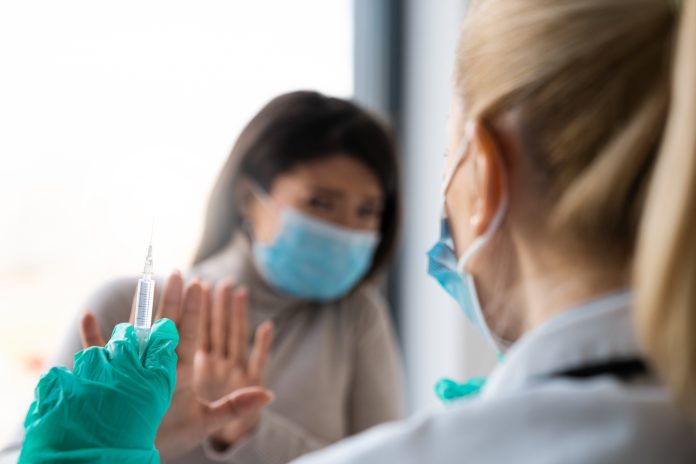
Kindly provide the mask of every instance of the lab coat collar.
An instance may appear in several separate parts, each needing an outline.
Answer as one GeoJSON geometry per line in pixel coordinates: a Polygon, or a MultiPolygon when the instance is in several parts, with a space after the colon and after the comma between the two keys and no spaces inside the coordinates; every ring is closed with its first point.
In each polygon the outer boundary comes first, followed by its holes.
{"type": "Polygon", "coordinates": [[[631,294],[627,291],[619,291],[590,301],[569,309],[545,322],[539,327],[526,334],[507,351],[505,358],[492,374],[483,390],[481,397],[486,398],[521,390],[550,376],[570,369],[617,360],[640,357],[640,350],[634,334],[631,316],[631,294]]]}

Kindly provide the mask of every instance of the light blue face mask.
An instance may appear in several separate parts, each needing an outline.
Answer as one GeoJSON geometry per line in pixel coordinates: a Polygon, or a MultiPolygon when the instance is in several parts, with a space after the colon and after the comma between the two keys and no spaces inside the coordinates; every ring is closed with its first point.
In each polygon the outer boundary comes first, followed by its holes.
{"type": "Polygon", "coordinates": [[[445,213],[444,202],[444,196],[451,182],[467,151],[472,132],[471,128],[468,128],[464,139],[460,145],[455,159],[443,182],[443,215],[441,221],[441,231],[439,240],[428,253],[429,263],[428,274],[435,278],[450,296],[454,298],[463,310],[469,320],[499,352],[504,352],[508,344],[492,333],[486,321],[481,308],[473,276],[465,268],[471,259],[490,239],[498,229],[506,213],[508,205],[507,193],[503,193],[500,204],[488,228],[481,236],[477,237],[459,259],[457,259],[448,220],[445,213]]]}
{"type": "Polygon", "coordinates": [[[370,231],[359,231],[334,225],[303,214],[291,208],[283,208],[281,215],[281,227],[273,243],[267,245],[257,242],[252,246],[256,263],[260,273],[269,284],[277,290],[295,297],[318,301],[329,301],[343,297],[352,290],[365,275],[371,266],[374,254],[379,241],[379,233],[370,231]]]}

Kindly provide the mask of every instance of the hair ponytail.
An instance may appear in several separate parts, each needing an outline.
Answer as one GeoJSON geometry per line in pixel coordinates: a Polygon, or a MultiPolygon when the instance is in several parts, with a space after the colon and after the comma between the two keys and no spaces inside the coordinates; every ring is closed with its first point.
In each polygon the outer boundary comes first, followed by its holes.
{"type": "Polygon", "coordinates": [[[648,357],[677,400],[696,419],[696,129],[694,125],[696,120],[696,0],[684,0],[676,36],[672,81],[671,100],[666,128],[659,155],[656,161],[640,227],[634,273],[637,300],[636,315],[637,327],[648,357]]]}

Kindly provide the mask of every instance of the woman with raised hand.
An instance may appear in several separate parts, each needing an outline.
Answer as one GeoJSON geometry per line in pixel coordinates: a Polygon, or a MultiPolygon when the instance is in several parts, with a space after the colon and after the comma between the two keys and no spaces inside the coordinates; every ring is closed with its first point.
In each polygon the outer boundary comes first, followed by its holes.
{"type": "MultiPolygon", "coordinates": [[[[215,300],[209,312],[204,312],[197,353],[189,362],[193,388],[179,387],[156,439],[164,462],[182,463],[221,462],[257,464],[283,463],[383,422],[398,419],[402,413],[402,377],[398,352],[386,305],[377,288],[377,280],[395,248],[399,208],[399,176],[393,139],[383,124],[352,102],[304,91],[281,95],[265,106],[242,131],[213,189],[201,242],[192,269],[184,275],[186,281],[197,277],[211,286],[204,293],[215,300]],[[267,408],[213,430],[189,420],[191,396],[212,402],[238,388],[264,385],[275,394],[275,401],[267,408]]],[[[117,323],[128,320],[136,279],[120,279],[104,285],[87,302],[95,317],[87,316],[82,328],[96,326],[104,339],[117,323]]],[[[72,366],[72,356],[82,348],[77,331],[70,333],[53,364],[72,366]]],[[[174,277],[167,285],[182,286],[184,278],[174,277]]],[[[95,330],[82,330],[93,338],[95,330]]]]}

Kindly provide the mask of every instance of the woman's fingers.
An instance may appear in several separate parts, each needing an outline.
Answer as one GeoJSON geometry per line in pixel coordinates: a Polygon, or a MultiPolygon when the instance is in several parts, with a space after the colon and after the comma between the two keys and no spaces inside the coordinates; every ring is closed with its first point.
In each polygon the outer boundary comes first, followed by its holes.
{"type": "Polygon", "coordinates": [[[179,271],[173,271],[166,281],[160,299],[160,303],[155,318],[157,320],[164,318],[170,319],[178,325],[181,314],[181,310],[183,299],[183,290],[184,286],[183,279],[179,271]]]}
{"type": "Polygon", "coordinates": [[[179,344],[177,349],[177,353],[179,357],[179,362],[184,365],[193,365],[194,356],[196,350],[200,319],[204,299],[202,286],[198,280],[194,279],[187,287],[183,298],[183,306],[178,324],[179,336],[179,344]]]}
{"type": "Polygon", "coordinates": [[[106,342],[101,335],[96,317],[88,310],[83,315],[80,322],[80,336],[83,348],[88,348],[92,346],[105,346],[106,342]]]}
{"type": "Polygon", "coordinates": [[[232,303],[230,322],[228,328],[228,353],[229,359],[241,366],[247,366],[247,347],[249,338],[248,319],[248,294],[245,288],[241,288],[234,291],[232,298],[233,304],[232,303]]]}
{"type": "Polygon", "coordinates": [[[273,335],[273,323],[270,321],[265,321],[256,329],[254,344],[249,360],[249,378],[257,385],[264,385],[265,372],[272,345],[273,335]]]}
{"type": "Polygon", "coordinates": [[[202,283],[202,303],[199,324],[198,349],[207,353],[211,352],[211,306],[213,298],[211,286],[207,283],[202,283]]]}
{"type": "Polygon", "coordinates": [[[204,415],[205,427],[208,433],[214,433],[231,421],[236,420],[257,412],[273,400],[273,394],[268,390],[257,387],[244,388],[239,389],[227,396],[206,406],[204,415]]]}
{"type": "Polygon", "coordinates": [[[228,280],[223,280],[218,285],[215,291],[215,296],[212,307],[211,328],[211,351],[222,357],[226,356],[227,347],[226,343],[227,335],[228,314],[230,310],[232,294],[232,282],[228,280]]]}

